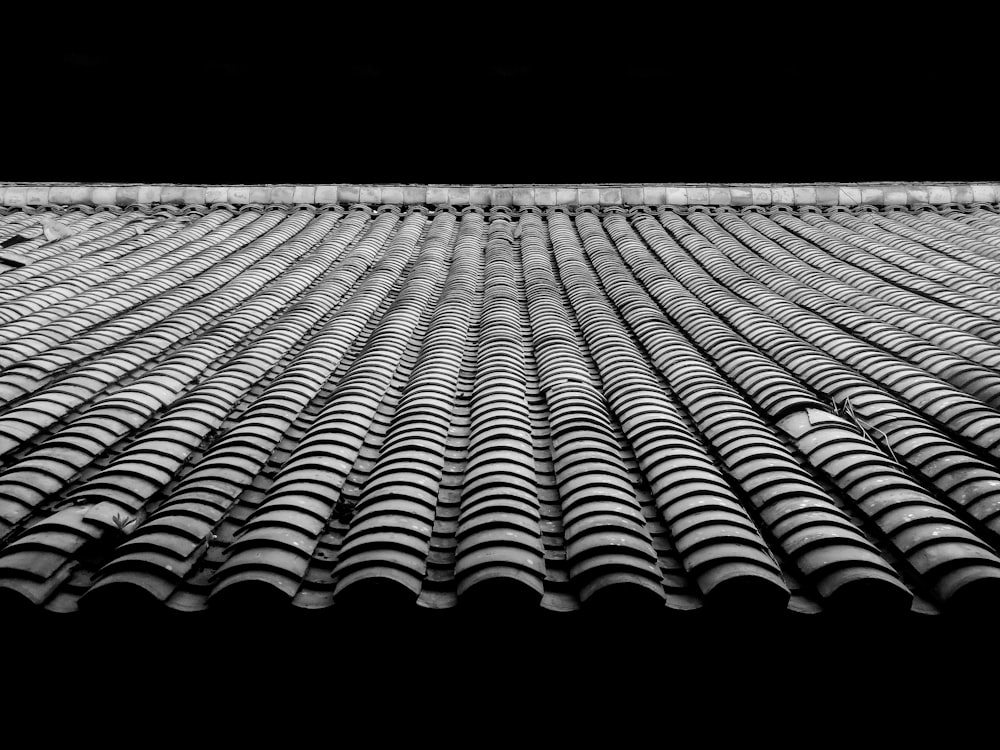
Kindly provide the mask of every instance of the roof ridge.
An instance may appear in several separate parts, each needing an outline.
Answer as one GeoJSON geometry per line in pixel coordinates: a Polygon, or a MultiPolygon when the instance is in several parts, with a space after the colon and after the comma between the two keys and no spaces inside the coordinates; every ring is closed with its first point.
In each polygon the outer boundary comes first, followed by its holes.
{"type": "Polygon", "coordinates": [[[348,203],[389,204],[544,206],[561,205],[819,205],[905,205],[959,203],[994,203],[1000,200],[1000,182],[927,182],[703,183],[575,183],[553,184],[536,183],[512,184],[405,184],[395,183],[285,184],[71,183],[0,183],[0,204],[9,207],[82,204],[87,205],[126,205],[164,203],[179,205],[199,205],[215,203],[247,204],[252,203],[287,205],[348,203]]]}

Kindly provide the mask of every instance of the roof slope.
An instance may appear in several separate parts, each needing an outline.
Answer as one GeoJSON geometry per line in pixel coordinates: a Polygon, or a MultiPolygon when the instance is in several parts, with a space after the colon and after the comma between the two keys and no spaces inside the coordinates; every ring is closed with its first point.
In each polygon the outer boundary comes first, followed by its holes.
{"type": "Polygon", "coordinates": [[[607,606],[728,607],[809,612],[844,609],[931,612],[988,607],[1000,599],[1000,215],[994,205],[900,208],[508,207],[216,206],[22,208],[0,215],[0,241],[28,235],[0,280],[0,585],[4,599],[62,611],[143,601],[183,610],[289,602],[302,608],[394,604],[429,607],[519,605],[559,610],[607,606]],[[54,213],[74,234],[50,242],[33,227],[54,213]]]}

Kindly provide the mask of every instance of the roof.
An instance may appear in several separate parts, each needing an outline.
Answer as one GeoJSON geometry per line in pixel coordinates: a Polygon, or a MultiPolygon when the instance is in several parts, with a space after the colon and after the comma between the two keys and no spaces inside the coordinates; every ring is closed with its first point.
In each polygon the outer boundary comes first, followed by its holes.
{"type": "Polygon", "coordinates": [[[1000,412],[1000,212],[994,203],[916,206],[723,205],[429,206],[424,204],[17,206],[0,215],[0,241],[36,234],[40,217],[56,217],[74,233],[54,241],[39,233],[9,248],[20,257],[0,275],[0,595],[4,602],[65,612],[144,603],[188,612],[240,606],[591,609],[628,607],[817,613],[844,610],[931,613],[992,607],[1000,595],[1000,412]]]}

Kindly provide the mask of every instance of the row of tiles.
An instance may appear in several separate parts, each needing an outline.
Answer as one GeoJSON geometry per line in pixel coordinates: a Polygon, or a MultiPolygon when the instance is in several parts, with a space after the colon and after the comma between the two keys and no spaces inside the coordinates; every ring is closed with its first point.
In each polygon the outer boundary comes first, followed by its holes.
{"type": "Polygon", "coordinates": [[[67,240],[34,248],[36,263],[0,276],[0,311],[13,310],[7,349],[32,340],[0,374],[4,470],[0,475],[0,587],[57,610],[135,589],[182,609],[224,599],[280,598],[315,608],[352,600],[449,606],[457,601],[518,601],[565,609],[594,602],[665,602],[671,606],[958,608],[987,602],[1000,576],[994,544],[1000,482],[994,455],[999,417],[990,405],[991,374],[961,352],[995,363],[994,313],[974,314],[921,296],[918,285],[946,274],[979,280],[962,293],[986,305],[993,284],[979,261],[996,251],[1000,227],[990,211],[937,216],[816,217],[709,217],[492,214],[272,212],[253,220],[218,210],[193,220],[165,219],[161,234],[124,232],[141,214],[94,223],[67,240]],[[852,261],[859,252],[886,265],[871,273],[852,261]],[[125,299],[124,307],[87,317],[94,304],[125,299]],[[898,271],[914,276],[898,286],[890,276],[898,271]]]}
{"type": "Polygon", "coordinates": [[[0,186],[0,205],[11,207],[86,204],[94,205],[173,204],[199,205],[217,203],[250,204],[329,204],[338,203],[508,206],[599,205],[818,205],[822,206],[867,204],[880,206],[959,203],[996,203],[1000,198],[1000,183],[960,183],[938,184],[909,183],[889,184],[851,184],[777,185],[506,186],[280,185],[237,186],[161,185],[22,185],[0,186]]]}

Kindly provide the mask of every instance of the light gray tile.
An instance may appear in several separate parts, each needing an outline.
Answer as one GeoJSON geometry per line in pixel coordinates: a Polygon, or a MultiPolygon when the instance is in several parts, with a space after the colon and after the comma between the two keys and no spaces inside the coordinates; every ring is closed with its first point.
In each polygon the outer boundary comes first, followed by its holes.
{"type": "Polygon", "coordinates": [[[730,190],[728,187],[717,186],[709,188],[709,204],[712,205],[726,206],[731,204],[731,197],[730,190]]]}
{"type": "Polygon", "coordinates": [[[793,188],[794,205],[815,205],[816,201],[816,189],[812,186],[798,186],[793,188]]]}
{"type": "Polygon", "coordinates": [[[333,204],[338,202],[338,186],[334,185],[321,185],[316,188],[315,202],[319,204],[333,204]]]}
{"type": "Polygon", "coordinates": [[[600,203],[603,205],[621,205],[623,201],[622,191],[621,188],[615,187],[610,188],[604,188],[600,190],[600,203]]]}
{"type": "Polygon", "coordinates": [[[794,189],[790,186],[777,186],[771,188],[772,204],[793,206],[794,200],[794,189]]]}
{"type": "Polygon", "coordinates": [[[310,204],[315,203],[315,198],[316,190],[315,186],[300,185],[295,187],[293,191],[292,202],[296,204],[310,204]]]}

